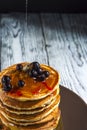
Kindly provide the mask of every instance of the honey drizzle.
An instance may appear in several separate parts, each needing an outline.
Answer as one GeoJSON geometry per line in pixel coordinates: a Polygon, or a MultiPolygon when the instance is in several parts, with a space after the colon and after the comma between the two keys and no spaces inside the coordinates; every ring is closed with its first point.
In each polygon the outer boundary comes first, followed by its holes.
{"type": "MultiPolygon", "coordinates": [[[[12,71],[12,68],[9,72],[5,73],[5,74],[9,75],[11,78],[11,83],[13,88],[12,89],[9,93],[8,91],[8,95],[10,96],[12,95],[14,97],[19,97],[24,96],[22,97],[27,97],[31,98],[33,94],[34,95],[38,94],[36,95],[43,93],[48,93],[48,91],[50,91],[54,89],[55,83],[53,83],[50,87],[51,81],[52,83],[54,79],[55,80],[57,81],[57,77],[56,80],[53,75],[57,74],[55,73],[53,73],[51,72],[49,78],[48,77],[45,81],[39,82],[38,81],[36,82],[34,81],[36,80],[30,77],[29,76],[27,72],[23,70],[23,71],[20,72],[20,71],[15,70],[16,66],[14,66],[13,69],[15,71],[12,71]],[[23,80],[25,83],[24,87],[20,88],[19,86],[18,88],[18,82],[19,80],[23,80]]],[[[42,66],[43,69],[46,70],[47,70],[49,69],[46,69],[46,68],[42,66]]],[[[27,66],[25,65],[27,64],[23,65],[23,67],[27,66]]],[[[49,71],[51,71],[51,70],[50,68],[49,71]]]]}
{"type": "Polygon", "coordinates": [[[46,82],[42,82],[43,85],[49,90],[53,90],[53,88],[52,88],[49,86],[48,86],[46,82]]]}
{"type": "Polygon", "coordinates": [[[32,90],[32,94],[38,94],[41,90],[41,86],[37,87],[33,92],[32,90]]]}

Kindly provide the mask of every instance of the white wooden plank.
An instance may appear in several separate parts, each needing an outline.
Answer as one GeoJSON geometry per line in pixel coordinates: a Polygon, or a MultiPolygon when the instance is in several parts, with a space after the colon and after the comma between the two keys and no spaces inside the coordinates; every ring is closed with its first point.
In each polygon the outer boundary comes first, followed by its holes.
{"type": "MultiPolygon", "coordinates": [[[[47,15],[42,14],[42,20],[43,26],[46,42],[50,65],[56,68],[59,72],[61,76],[61,84],[65,85],[67,87],[75,92],[80,96],[87,102],[87,83],[86,76],[87,64],[86,59],[84,59],[86,53],[87,52],[83,53],[84,49],[86,50],[87,46],[87,44],[84,44],[85,48],[84,47],[82,52],[82,45],[83,43],[79,40],[83,40],[84,39],[86,41],[87,38],[84,38],[84,35],[80,34],[79,36],[79,30],[82,31],[79,26],[79,28],[78,29],[79,20],[76,19],[77,15],[75,16],[73,15],[68,16],[66,15],[55,15],[45,14],[47,15]],[[69,19],[71,19],[71,24],[69,23],[69,19]],[[71,31],[74,30],[74,32],[71,31]],[[84,58],[83,56],[84,53],[84,58]],[[73,18],[71,17],[73,16],[73,18]]],[[[86,34],[87,36],[87,31],[86,34]]]]}
{"type": "Polygon", "coordinates": [[[22,56],[20,48],[20,36],[19,38],[20,34],[20,24],[19,24],[17,19],[11,15],[2,15],[1,23],[2,27],[2,43],[1,58],[1,64],[2,62],[1,66],[1,70],[2,69],[12,64],[17,62],[21,62],[22,60],[22,56]]]}
{"type": "MultiPolygon", "coordinates": [[[[84,36],[87,35],[87,32],[84,33],[83,30],[84,26],[83,28],[84,25],[83,23],[84,15],[82,20],[81,18],[79,19],[80,18],[76,15],[72,15],[72,18],[69,14],[69,17],[65,17],[65,15],[62,15],[62,17],[63,21],[66,34],[67,38],[67,40],[68,40],[70,44],[68,44],[69,46],[69,50],[66,52],[70,52],[71,58],[69,59],[71,64],[71,66],[73,73],[72,72],[73,76],[72,74],[73,79],[72,77],[74,83],[73,86],[74,84],[76,91],[74,92],[78,92],[78,93],[87,103],[87,80],[86,75],[87,69],[86,54],[85,52],[84,54],[86,55],[83,55],[83,51],[87,48],[87,44],[83,41],[87,41],[87,38],[84,36]],[[69,26],[68,28],[68,30],[70,26],[70,30],[70,31],[67,35],[67,33],[69,30],[67,32],[67,26],[68,26],[69,26]],[[83,44],[85,47],[85,49],[83,50],[82,49],[83,44]],[[81,28],[80,29],[80,25],[83,25],[81,28]],[[73,41],[72,45],[71,42],[71,41],[73,41]],[[67,25],[66,27],[66,24],[64,23],[67,23],[67,25]],[[72,27],[71,25],[73,25],[73,29],[72,27]],[[66,20],[67,18],[67,21],[66,20]]],[[[68,66],[69,68],[71,67],[69,66],[68,66]]],[[[68,53],[67,54],[68,56],[68,53]]]]}
{"type": "Polygon", "coordinates": [[[1,70],[1,51],[2,39],[2,33],[1,20],[1,14],[0,16],[0,72],[1,70]]]}
{"type": "Polygon", "coordinates": [[[26,60],[31,61],[35,61],[35,60],[40,62],[41,63],[46,63],[46,64],[48,63],[47,58],[47,54],[45,48],[45,41],[43,35],[42,29],[41,22],[39,18],[39,15],[34,14],[32,15],[29,14],[28,17],[28,26],[26,30],[25,29],[24,27],[24,41],[25,45],[24,43],[25,52],[26,60]]]}
{"type": "Polygon", "coordinates": [[[35,15],[28,15],[28,26],[26,27],[25,17],[25,13],[24,15],[16,14],[12,14],[7,15],[2,15],[2,18],[1,23],[3,27],[2,34],[2,48],[1,55],[2,53],[1,63],[2,61],[1,67],[2,69],[8,66],[9,65],[20,62],[27,61],[31,62],[35,60],[36,60],[42,63],[47,63],[47,59],[46,54],[44,40],[41,28],[40,19],[39,21],[39,16],[34,14],[35,15]]]}

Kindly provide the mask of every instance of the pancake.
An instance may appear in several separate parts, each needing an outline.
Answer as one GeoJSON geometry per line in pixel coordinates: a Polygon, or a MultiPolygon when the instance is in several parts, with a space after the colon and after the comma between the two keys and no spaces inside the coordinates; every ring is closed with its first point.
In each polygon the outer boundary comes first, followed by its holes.
{"type": "Polygon", "coordinates": [[[60,118],[61,113],[59,107],[60,100],[60,96],[59,91],[60,91],[59,84],[60,77],[58,72],[52,68],[46,65],[40,64],[36,62],[31,63],[25,62],[24,63],[16,64],[9,67],[3,70],[0,74],[0,118],[2,122],[3,128],[6,130],[46,130],[46,129],[50,130],[54,130],[56,127],[60,118]]]}
{"type": "Polygon", "coordinates": [[[55,116],[58,116],[56,115],[60,116],[60,111],[57,106],[54,110],[55,111],[53,111],[44,118],[37,121],[28,122],[24,121],[17,121],[10,119],[7,118],[7,117],[3,116],[5,115],[1,113],[2,115],[2,116],[6,117],[4,118],[6,119],[11,123],[15,124],[16,125],[25,126],[38,124],[47,122],[53,120],[55,116]]]}
{"type": "MultiPolygon", "coordinates": [[[[58,108],[56,108],[54,112],[51,113],[49,116],[43,119],[43,122],[41,121],[40,122],[36,122],[36,124],[33,125],[32,123],[31,125],[28,125],[25,127],[25,126],[21,126],[21,127],[19,125],[17,125],[16,124],[14,125],[14,124],[12,124],[12,122],[8,122],[8,120],[3,115],[0,114],[1,119],[4,125],[5,124],[6,126],[9,126],[10,128],[15,127],[17,130],[20,130],[23,129],[23,130],[34,130],[36,128],[36,129],[40,129],[41,128],[41,130],[43,130],[44,129],[45,130],[45,128],[48,128],[48,124],[51,124],[51,123],[53,124],[52,122],[55,122],[56,121],[56,123],[58,123],[59,120],[60,119],[60,110],[58,110],[58,108]],[[44,128],[42,129],[42,128],[44,128]],[[48,118],[48,119],[47,118],[48,118]],[[50,118],[50,119],[49,118],[50,118]]],[[[52,127],[52,130],[54,127],[52,127]]],[[[57,125],[57,124],[56,124],[57,125]]],[[[13,130],[13,129],[12,130],[13,130]]]]}
{"type": "Polygon", "coordinates": [[[6,127],[5,126],[5,130],[47,130],[45,129],[49,130],[53,130],[57,127],[60,117],[60,115],[58,118],[58,114],[55,118],[56,119],[54,119],[49,122],[44,123],[40,124],[33,125],[29,125],[25,127],[26,126],[17,126],[7,121],[4,117],[4,115],[3,117],[0,113],[0,117],[2,122],[6,127]]]}
{"type": "Polygon", "coordinates": [[[0,94],[0,99],[5,106],[15,109],[20,110],[29,110],[43,107],[51,103],[53,101],[51,100],[55,100],[54,99],[59,93],[59,86],[53,93],[48,96],[44,98],[39,100],[27,101],[21,101],[10,98],[4,95],[0,94]]]}
{"type": "MultiPolygon", "coordinates": [[[[46,70],[50,72],[50,74],[49,78],[46,79],[44,84],[44,82],[37,82],[32,78],[30,78],[28,74],[23,71],[20,74],[20,72],[16,70],[16,65],[11,66],[6,69],[3,70],[0,74],[0,79],[2,79],[3,75],[7,75],[11,77],[12,81],[11,82],[15,87],[16,89],[18,81],[20,78],[21,80],[23,79],[26,83],[26,85],[22,88],[20,89],[21,93],[21,96],[17,95],[18,94],[16,90],[16,93],[14,90],[12,93],[12,91],[8,93],[7,94],[3,91],[0,91],[0,95],[8,97],[19,100],[23,101],[30,100],[36,100],[44,98],[52,93],[59,85],[59,74],[52,68],[46,65],[41,64],[43,65],[41,65],[42,69],[46,70]],[[40,92],[37,94],[33,94],[38,88],[37,86],[41,87],[40,88],[40,92]],[[50,88],[50,92],[49,90],[48,88],[50,88]]],[[[30,64],[28,63],[21,63],[24,67],[30,64]]],[[[2,88],[2,84],[0,84],[0,88],[1,88],[2,88]]],[[[3,90],[1,89],[0,89],[0,90],[3,90]]]]}
{"type": "Polygon", "coordinates": [[[33,114],[20,114],[20,115],[8,112],[8,111],[5,110],[7,109],[0,109],[1,113],[9,120],[10,119],[17,121],[24,121],[28,122],[37,121],[43,118],[49,114],[57,107],[58,107],[59,96],[58,96],[55,101],[51,106],[44,110],[44,111],[33,114]]]}
{"type": "MultiPolygon", "coordinates": [[[[44,105],[43,107],[39,107],[31,110],[17,110],[10,107],[8,107],[2,104],[4,103],[0,102],[0,107],[1,109],[11,113],[18,114],[16,115],[25,114],[34,114],[40,112],[41,112],[46,109],[50,107],[55,101],[56,100],[53,100],[49,103],[51,104],[44,105]],[[5,109],[4,110],[4,108],[5,108],[5,109]]],[[[60,101],[60,95],[57,95],[55,98],[55,99],[58,98],[58,102],[57,102],[59,105],[60,101]]]]}

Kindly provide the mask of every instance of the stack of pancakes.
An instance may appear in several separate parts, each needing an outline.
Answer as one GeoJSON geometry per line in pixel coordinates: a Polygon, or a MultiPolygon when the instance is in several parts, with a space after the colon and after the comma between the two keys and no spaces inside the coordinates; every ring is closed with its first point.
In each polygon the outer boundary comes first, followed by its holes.
{"type": "MultiPolygon", "coordinates": [[[[1,80],[0,83],[0,118],[2,122],[3,126],[5,126],[5,130],[44,130],[48,129],[49,130],[53,130],[57,127],[60,117],[60,112],[59,107],[58,107],[60,102],[59,87],[59,75],[54,69],[50,67],[45,65],[41,65],[41,66],[44,70],[48,70],[50,72],[50,76],[43,82],[37,82],[33,79],[29,77],[26,76],[28,75],[24,72],[16,72],[15,67],[16,69],[16,65],[13,65],[4,70],[0,73],[0,80],[2,79],[3,75],[7,75],[11,77],[11,82],[13,86],[17,86],[16,85],[16,83],[19,79],[20,78],[26,82],[26,85],[23,87],[15,90],[14,87],[12,88],[16,91],[10,90],[12,91],[8,92],[3,91],[3,88],[1,80]],[[40,86],[40,89],[38,89],[38,86],[40,86]],[[29,85],[28,83],[29,81],[29,85]]],[[[24,67],[30,63],[21,63],[23,66],[24,67]]]]}

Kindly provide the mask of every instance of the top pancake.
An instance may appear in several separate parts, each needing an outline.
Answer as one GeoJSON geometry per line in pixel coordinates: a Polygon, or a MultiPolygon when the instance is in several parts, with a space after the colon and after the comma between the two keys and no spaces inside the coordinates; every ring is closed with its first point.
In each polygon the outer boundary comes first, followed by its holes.
{"type": "MultiPolygon", "coordinates": [[[[31,100],[36,100],[44,98],[49,95],[55,91],[58,86],[59,88],[59,73],[58,75],[57,71],[50,67],[46,65],[41,64],[40,67],[44,70],[49,71],[50,73],[49,77],[43,82],[35,81],[36,80],[32,78],[24,71],[20,71],[16,70],[16,64],[14,65],[9,67],[5,69],[1,72],[0,73],[0,94],[13,99],[22,101],[31,100]],[[2,89],[3,87],[1,81],[1,80],[4,75],[7,75],[11,77],[11,83],[13,87],[13,88],[10,92],[6,92],[2,89]],[[25,83],[24,87],[18,88],[18,82],[19,80],[23,80],[25,83]]],[[[27,65],[29,65],[29,63],[25,62],[20,64],[24,65],[22,66],[25,67],[27,65]]]]}

